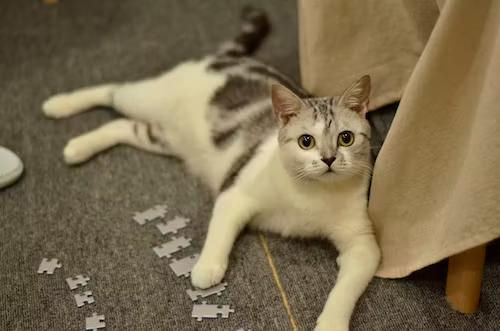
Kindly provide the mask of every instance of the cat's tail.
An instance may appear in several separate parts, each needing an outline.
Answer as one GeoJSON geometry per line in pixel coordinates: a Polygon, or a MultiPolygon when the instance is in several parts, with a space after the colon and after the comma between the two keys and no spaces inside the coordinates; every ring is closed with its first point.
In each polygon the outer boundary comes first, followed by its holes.
{"type": "Polygon", "coordinates": [[[232,40],[222,44],[217,53],[220,55],[232,56],[237,57],[250,55],[254,53],[261,44],[265,37],[269,34],[271,27],[267,14],[262,10],[248,6],[243,9],[242,14],[242,23],[239,35],[232,40]]]}

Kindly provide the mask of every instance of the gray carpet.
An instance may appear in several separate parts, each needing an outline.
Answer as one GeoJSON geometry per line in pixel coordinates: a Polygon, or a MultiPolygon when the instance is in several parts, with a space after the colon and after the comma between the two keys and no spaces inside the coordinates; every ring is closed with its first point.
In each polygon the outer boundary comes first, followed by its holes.
{"type": "MultiPolygon", "coordinates": [[[[185,173],[177,161],[122,147],[103,154],[83,166],[72,168],[63,165],[61,151],[68,139],[108,121],[116,115],[103,109],[62,121],[45,120],[40,111],[40,102],[56,92],[108,81],[130,80],[158,73],[184,59],[204,54],[235,33],[239,23],[238,14],[245,1],[127,0],[113,1],[91,0],[80,1],[60,0],[58,5],[47,6],[38,1],[2,0],[0,6],[0,144],[17,152],[25,162],[26,172],[20,183],[0,192],[0,330],[84,330],[84,318],[94,311],[106,315],[107,330],[235,330],[241,328],[256,330],[290,330],[291,325],[258,235],[247,232],[237,241],[226,279],[230,286],[220,298],[208,298],[209,303],[231,304],[237,311],[228,319],[198,322],[190,317],[192,303],[184,292],[190,282],[175,277],[164,259],[158,259],[150,248],[164,239],[153,226],[139,226],[131,220],[132,212],[165,202],[171,207],[168,216],[185,215],[194,221],[182,234],[193,238],[193,245],[180,255],[199,251],[203,242],[212,203],[207,190],[185,173]],[[95,293],[95,305],[78,308],[63,278],[79,273],[87,274],[92,278],[87,288],[95,293]],[[64,266],[51,276],[35,274],[43,256],[60,258],[64,266]]],[[[444,299],[445,264],[439,264],[402,280],[374,280],[358,305],[352,323],[352,330],[500,330],[500,271],[499,244],[493,244],[489,251],[480,309],[474,316],[464,316],[450,310],[444,299]]],[[[325,242],[285,240],[274,236],[267,236],[271,253],[299,330],[311,330],[336,277],[335,250],[325,242]]],[[[274,27],[273,33],[258,56],[298,79],[295,2],[270,0],[253,1],[269,11],[274,27]]],[[[390,108],[373,119],[377,131],[375,151],[379,146],[392,116],[390,108]]]]}

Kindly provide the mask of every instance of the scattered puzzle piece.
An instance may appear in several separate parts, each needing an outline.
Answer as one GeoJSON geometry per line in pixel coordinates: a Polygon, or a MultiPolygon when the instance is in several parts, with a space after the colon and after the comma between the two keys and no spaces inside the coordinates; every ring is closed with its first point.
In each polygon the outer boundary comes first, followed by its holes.
{"type": "Polygon", "coordinates": [[[177,238],[173,236],[172,240],[161,245],[153,248],[154,251],[160,258],[165,256],[168,258],[170,258],[172,254],[179,251],[183,248],[189,247],[190,246],[191,238],[186,238],[182,236],[182,237],[177,238]]]}
{"type": "Polygon", "coordinates": [[[189,219],[177,216],[175,218],[165,223],[160,223],[156,225],[162,235],[169,233],[177,234],[178,230],[185,228],[190,221],[189,219]]]}
{"type": "Polygon", "coordinates": [[[98,315],[95,313],[90,317],[86,317],[85,322],[85,329],[88,331],[96,331],[99,329],[105,328],[105,316],[103,315],[98,315]]]}
{"type": "Polygon", "coordinates": [[[56,268],[61,268],[62,266],[58,259],[54,258],[50,260],[46,259],[48,258],[43,258],[38,269],[37,273],[42,274],[42,273],[53,274],[56,268]]]}
{"type": "Polygon", "coordinates": [[[173,259],[171,263],[169,265],[170,267],[178,277],[182,276],[187,277],[189,277],[191,271],[194,266],[198,260],[199,258],[199,254],[195,254],[191,256],[188,256],[179,260],[173,259]]]}
{"type": "Polygon", "coordinates": [[[133,218],[135,221],[141,225],[143,225],[147,222],[151,221],[158,218],[163,218],[165,215],[167,211],[167,206],[165,205],[157,205],[153,207],[142,212],[136,212],[133,218]]]}
{"type": "Polygon", "coordinates": [[[190,289],[186,290],[187,294],[188,294],[192,301],[195,301],[199,299],[199,298],[203,298],[216,294],[220,296],[227,286],[227,282],[223,282],[225,283],[222,283],[207,289],[203,289],[195,290],[190,289]]]}
{"type": "Polygon", "coordinates": [[[95,300],[93,296],[91,291],[86,291],[82,294],[75,294],[74,297],[76,301],[77,307],[81,307],[85,305],[86,304],[91,304],[95,302],[95,300]]]}
{"type": "Polygon", "coordinates": [[[217,317],[228,318],[230,313],[234,313],[234,309],[231,309],[229,305],[208,305],[205,300],[202,304],[193,304],[192,317],[196,317],[198,321],[202,321],[204,317],[205,318],[219,318],[217,317]]]}
{"type": "Polygon", "coordinates": [[[73,277],[66,278],[66,281],[71,290],[73,290],[79,287],[80,286],[82,287],[87,285],[88,281],[90,281],[90,278],[82,275],[77,275],[73,277]]]}

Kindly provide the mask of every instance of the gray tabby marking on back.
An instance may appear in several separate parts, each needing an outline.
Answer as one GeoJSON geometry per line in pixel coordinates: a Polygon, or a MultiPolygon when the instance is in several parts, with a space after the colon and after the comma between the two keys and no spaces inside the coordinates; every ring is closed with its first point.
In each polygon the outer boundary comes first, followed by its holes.
{"type": "Polygon", "coordinates": [[[275,131],[277,124],[270,104],[268,107],[264,107],[260,112],[254,114],[241,123],[240,133],[243,141],[247,147],[245,152],[238,157],[233,163],[220,189],[221,192],[229,188],[234,182],[241,171],[252,159],[255,155],[258,148],[269,135],[275,131]]]}
{"type": "Polygon", "coordinates": [[[216,91],[211,101],[212,105],[219,107],[220,109],[233,110],[241,109],[245,106],[251,103],[267,97],[269,97],[269,86],[265,83],[259,80],[233,75],[229,75],[227,79],[226,84],[216,91]]]}

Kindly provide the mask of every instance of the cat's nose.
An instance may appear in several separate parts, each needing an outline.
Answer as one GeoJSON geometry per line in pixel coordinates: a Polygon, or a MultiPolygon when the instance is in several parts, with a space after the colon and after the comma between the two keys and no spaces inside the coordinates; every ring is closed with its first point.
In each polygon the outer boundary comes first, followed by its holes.
{"type": "Polygon", "coordinates": [[[334,157],[331,157],[327,158],[322,158],[321,160],[330,167],[333,162],[334,162],[336,158],[334,157]]]}

